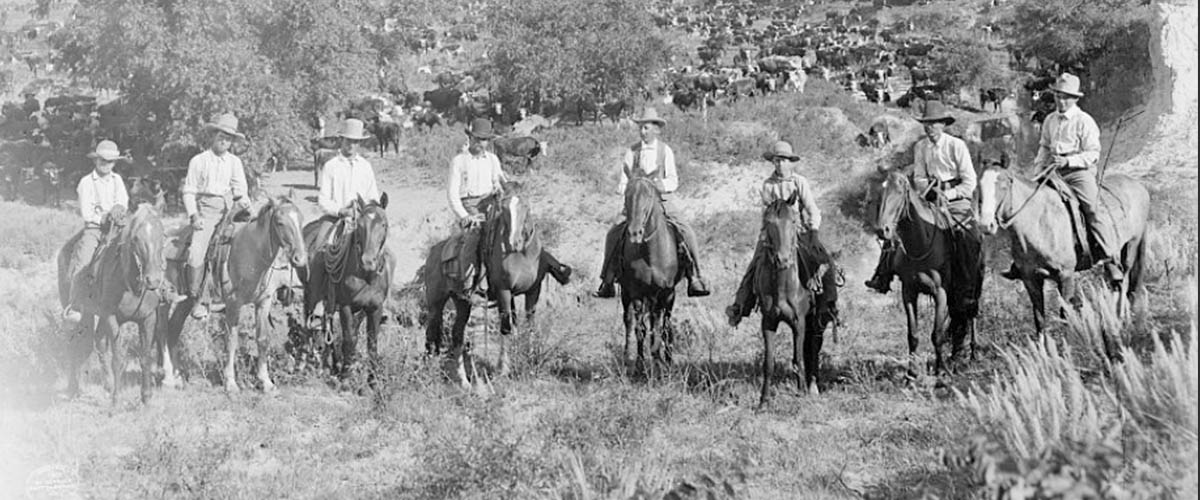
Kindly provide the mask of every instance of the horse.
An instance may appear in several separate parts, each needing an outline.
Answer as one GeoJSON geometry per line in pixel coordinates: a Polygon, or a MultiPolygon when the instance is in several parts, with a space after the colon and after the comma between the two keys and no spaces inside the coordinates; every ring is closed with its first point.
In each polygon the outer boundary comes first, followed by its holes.
{"type": "MultiPolygon", "coordinates": [[[[985,234],[994,234],[1000,229],[1008,230],[1012,258],[1031,301],[1035,330],[1040,336],[1045,325],[1044,284],[1048,278],[1055,283],[1062,298],[1075,307],[1082,305],[1077,289],[1076,272],[1086,270],[1088,266],[1076,254],[1070,214],[1060,195],[1056,192],[1007,169],[987,168],[980,177],[980,221],[985,234]]],[[[1101,182],[1098,199],[1097,216],[1107,217],[1114,227],[1120,249],[1119,260],[1126,271],[1124,279],[1114,285],[1121,317],[1126,315],[1141,285],[1146,249],[1146,235],[1150,205],[1149,194],[1144,186],[1126,175],[1110,174],[1101,182]]]]}
{"type": "MultiPolygon", "coordinates": [[[[883,239],[896,241],[903,250],[896,253],[892,266],[902,283],[902,297],[907,323],[907,334],[911,371],[917,372],[916,360],[918,319],[917,298],[922,294],[931,296],[934,301],[934,323],[931,335],[935,356],[934,369],[935,375],[944,372],[943,339],[948,327],[952,338],[952,359],[958,359],[967,336],[971,336],[971,351],[974,356],[974,318],[977,313],[977,302],[982,283],[977,280],[972,293],[957,293],[968,283],[952,283],[953,252],[950,229],[941,229],[935,221],[940,215],[919,200],[907,176],[898,171],[892,171],[885,181],[876,224],[883,239]]],[[[982,269],[977,276],[982,279],[982,269]]]]}
{"type": "Polygon", "coordinates": [[[627,216],[626,235],[617,251],[621,258],[618,279],[621,289],[625,333],[624,354],[626,362],[635,359],[642,364],[648,351],[653,361],[671,363],[673,336],[670,320],[675,298],[675,286],[683,276],[678,254],[675,234],[668,224],[660,194],[650,178],[640,177],[630,180],[625,193],[625,212],[627,216]],[[636,336],[637,357],[634,358],[631,341],[636,336]]]}
{"type": "MultiPolygon", "coordinates": [[[[515,298],[524,296],[525,315],[527,320],[532,319],[535,314],[545,276],[549,274],[563,286],[569,283],[571,269],[561,263],[543,248],[536,227],[529,219],[529,207],[519,195],[501,196],[487,203],[485,225],[480,245],[484,245],[486,277],[489,297],[496,301],[500,319],[500,358],[497,368],[502,377],[511,369],[505,342],[517,322],[515,298]]],[[[448,239],[436,244],[431,248],[424,267],[419,273],[425,284],[426,351],[430,354],[437,354],[442,348],[442,311],[447,301],[453,301],[455,306],[455,320],[452,326],[450,351],[455,361],[460,384],[467,386],[464,363],[465,328],[472,308],[470,301],[453,292],[450,280],[445,276],[441,260],[448,239]]]]}
{"type": "Polygon", "coordinates": [[[801,283],[797,260],[799,247],[794,212],[790,207],[794,200],[778,200],[769,205],[763,213],[763,223],[764,233],[762,258],[758,262],[754,277],[754,288],[759,301],[762,315],[761,324],[764,348],[762,364],[762,383],[760,406],[766,406],[772,398],[771,381],[774,364],[772,349],[772,339],[780,323],[786,323],[792,332],[793,346],[793,357],[792,368],[797,377],[798,388],[803,391],[807,382],[808,392],[817,394],[817,371],[820,333],[808,331],[805,319],[813,305],[812,293],[801,283]],[[801,338],[803,334],[804,373],[801,372],[801,338]]]}
{"type": "MultiPolygon", "coordinates": [[[[324,302],[325,318],[331,319],[336,311],[340,321],[342,340],[340,356],[335,356],[338,374],[344,376],[350,374],[357,348],[357,332],[363,315],[367,318],[368,351],[372,365],[377,357],[377,340],[380,325],[383,319],[383,307],[388,298],[396,259],[386,247],[389,226],[386,211],[388,196],[384,193],[378,202],[364,202],[360,196],[350,204],[356,214],[345,237],[336,245],[332,244],[321,247],[323,238],[328,235],[320,230],[320,220],[304,226],[303,233],[306,248],[320,249],[309,254],[308,275],[304,288],[304,304],[305,318],[310,317],[317,303],[324,302]]],[[[328,324],[322,321],[327,333],[328,324]]]]}
{"type": "MultiPolygon", "coordinates": [[[[210,279],[217,288],[225,304],[223,323],[227,340],[227,361],[223,371],[224,387],[227,392],[238,392],[235,368],[239,337],[237,331],[242,305],[255,304],[256,331],[258,346],[257,373],[263,392],[273,392],[276,388],[269,375],[267,364],[269,346],[270,310],[274,303],[277,289],[283,287],[291,276],[287,269],[288,265],[298,270],[302,282],[308,261],[301,229],[302,218],[299,208],[291,201],[294,195],[290,192],[287,196],[266,199],[251,221],[240,224],[234,229],[227,255],[210,256],[210,279]]],[[[188,298],[179,304],[172,314],[167,330],[166,351],[175,352],[183,325],[194,305],[196,299],[188,298]]],[[[169,355],[164,352],[164,370],[168,370],[169,355]]],[[[221,238],[221,234],[214,234],[212,238],[221,238]]],[[[184,274],[176,271],[175,276],[180,277],[184,274]]]]}
{"type": "MultiPolygon", "coordinates": [[[[62,248],[57,259],[60,300],[64,306],[72,299],[72,289],[85,286],[88,292],[74,294],[78,301],[76,305],[82,313],[82,325],[85,336],[94,340],[103,366],[103,344],[107,342],[111,357],[111,400],[113,406],[122,387],[123,352],[120,340],[120,325],[130,322],[138,323],[141,342],[141,399],[144,405],[150,400],[153,383],[151,379],[154,363],[154,342],[159,314],[165,314],[167,305],[163,303],[162,290],[165,266],[163,251],[164,229],[157,210],[149,204],[141,204],[124,225],[112,228],[98,256],[91,264],[94,281],[88,283],[84,277],[85,269],[73,276],[66,276],[69,256],[79,239],[78,235],[70,239],[62,248]]],[[[69,392],[78,393],[78,363],[71,363],[69,392]]]]}

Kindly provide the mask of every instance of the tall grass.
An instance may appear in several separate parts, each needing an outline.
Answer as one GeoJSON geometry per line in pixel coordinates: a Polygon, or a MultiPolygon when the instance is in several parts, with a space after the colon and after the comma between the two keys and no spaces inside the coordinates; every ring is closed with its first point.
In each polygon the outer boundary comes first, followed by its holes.
{"type": "Polygon", "coordinates": [[[0,211],[6,215],[0,218],[0,233],[5,241],[0,246],[0,268],[23,270],[51,259],[55,256],[60,246],[82,227],[77,214],[61,210],[33,206],[12,202],[0,202],[0,211]]]}

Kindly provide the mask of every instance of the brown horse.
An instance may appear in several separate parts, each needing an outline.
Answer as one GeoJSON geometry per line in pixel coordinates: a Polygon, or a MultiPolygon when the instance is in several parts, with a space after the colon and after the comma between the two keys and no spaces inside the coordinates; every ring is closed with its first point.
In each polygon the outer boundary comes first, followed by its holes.
{"type": "Polygon", "coordinates": [[[967,258],[953,254],[950,230],[940,228],[935,221],[940,215],[919,200],[907,176],[901,172],[894,171],[889,174],[884,186],[876,226],[885,240],[894,240],[900,247],[891,265],[902,281],[902,296],[907,322],[907,332],[911,371],[918,372],[919,367],[916,361],[918,318],[917,298],[922,294],[931,296],[934,300],[934,322],[931,338],[935,353],[934,374],[941,374],[945,368],[942,343],[948,326],[952,335],[953,348],[952,357],[957,358],[963,347],[964,340],[970,335],[974,353],[974,317],[977,312],[977,302],[982,282],[975,282],[972,293],[948,293],[952,286],[957,289],[965,284],[952,283],[953,258],[967,258]]]}
{"type": "Polygon", "coordinates": [[[304,241],[308,248],[321,249],[311,253],[304,295],[305,318],[309,317],[318,302],[323,300],[326,313],[323,327],[328,333],[328,322],[336,312],[340,321],[342,340],[340,355],[334,355],[335,369],[341,377],[349,375],[354,364],[357,347],[357,332],[363,315],[367,320],[368,348],[370,362],[373,367],[377,357],[377,340],[385,303],[388,297],[396,259],[386,247],[389,226],[386,211],[388,198],[385,192],[378,202],[364,202],[360,197],[351,203],[355,216],[349,226],[349,232],[337,245],[323,245],[319,220],[304,226],[304,241]]]}
{"type": "MultiPolygon", "coordinates": [[[[88,283],[83,269],[75,276],[65,276],[70,253],[79,236],[70,239],[60,252],[58,262],[60,301],[65,305],[71,298],[73,288],[84,287],[89,291],[76,294],[78,307],[83,314],[82,324],[86,336],[94,339],[103,366],[103,344],[107,343],[111,357],[111,401],[115,405],[121,388],[124,363],[120,339],[120,325],[131,321],[138,324],[141,342],[141,397],[143,404],[150,399],[154,361],[153,343],[159,314],[166,311],[160,291],[164,283],[163,226],[156,209],[144,203],[130,217],[125,226],[111,229],[118,232],[110,236],[110,241],[92,263],[94,281],[88,283]],[[97,332],[95,322],[97,317],[99,321],[97,332]]],[[[78,392],[78,363],[71,363],[69,390],[73,393],[78,392]]]]}
{"type": "Polygon", "coordinates": [[[772,397],[771,384],[774,362],[772,347],[773,338],[780,323],[786,323],[791,330],[793,343],[793,357],[792,368],[797,378],[798,389],[804,390],[806,383],[810,393],[817,394],[818,332],[807,332],[806,319],[813,304],[812,293],[801,283],[797,260],[799,247],[794,212],[790,207],[792,200],[779,200],[768,206],[763,213],[764,238],[762,242],[763,253],[755,270],[754,289],[759,300],[762,317],[762,333],[764,345],[760,406],[766,406],[772,397]],[[804,373],[801,372],[801,338],[803,334],[803,351],[804,373]]]}
{"type": "MultiPolygon", "coordinates": [[[[500,355],[498,370],[501,375],[507,374],[510,364],[507,354],[506,340],[516,322],[515,297],[524,296],[525,316],[530,319],[535,314],[545,276],[549,274],[561,284],[568,284],[571,270],[543,249],[536,227],[530,220],[528,207],[520,196],[514,194],[485,203],[486,220],[481,243],[484,247],[486,272],[489,297],[495,300],[500,313],[500,355]]],[[[444,273],[441,261],[442,249],[450,240],[443,240],[432,247],[421,274],[425,284],[426,351],[430,354],[437,354],[442,348],[442,311],[446,302],[452,300],[455,305],[455,320],[452,326],[450,351],[455,361],[460,384],[467,386],[464,362],[465,329],[472,307],[471,303],[452,291],[451,283],[444,273]]]]}
{"type": "MultiPolygon", "coordinates": [[[[225,304],[223,323],[227,339],[227,358],[223,374],[225,390],[232,392],[238,391],[235,368],[239,336],[237,332],[241,308],[245,304],[254,304],[258,347],[257,376],[265,393],[276,389],[268,373],[269,331],[271,327],[269,316],[278,289],[285,286],[290,278],[289,266],[297,269],[303,275],[308,259],[301,230],[302,215],[289,196],[267,199],[250,221],[238,224],[233,234],[227,257],[211,256],[213,269],[210,281],[218,290],[225,304]]],[[[172,314],[167,330],[166,348],[164,354],[164,371],[169,368],[170,352],[176,351],[183,326],[195,302],[191,297],[179,304],[172,314]]],[[[179,277],[184,274],[177,269],[173,276],[179,277]]]]}
{"type": "MultiPolygon", "coordinates": [[[[1035,329],[1041,335],[1045,323],[1044,286],[1046,278],[1056,282],[1061,298],[1076,307],[1080,306],[1075,273],[1086,269],[1077,257],[1070,215],[1060,196],[1055,190],[1043,187],[1008,170],[991,168],[984,171],[979,183],[981,192],[980,215],[983,230],[992,235],[999,229],[1008,229],[1012,258],[1032,303],[1035,329]]],[[[1126,314],[1139,288],[1144,265],[1149,206],[1149,194],[1145,187],[1126,175],[1114,174],[1106,177],[1100,188],[1098,216],[1113,224],[1121,250],[1119,260],[1126,271],[1124,279],[1114,285],[1122,315],[1126,314]]]]}
{"type": "Polygon", "coordinates": [[[626,361],[636,360],[642,367],[648,350],[652,361],[670,364],[673,336],[670,319],[675,297],[675,286],[683,277],[677,251],[677,244],[674,232],[668,224],[660,194],[650,178],[631,178],[625,193],[625,212],[627,216],[626,235],[617,251],[620,258],[618,279],[624,312],[625,340],[624,355],[626,361]],[[637,354],[635,359],[631,342],[636,335],[637,354]]]}

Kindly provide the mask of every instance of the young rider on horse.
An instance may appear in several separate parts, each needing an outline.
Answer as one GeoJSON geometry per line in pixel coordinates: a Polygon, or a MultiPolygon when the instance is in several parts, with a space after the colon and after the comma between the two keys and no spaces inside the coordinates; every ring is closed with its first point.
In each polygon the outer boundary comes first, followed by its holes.
{"type": "MultiPolygon", "coordinates": [[[[641,117],[632,120],[639,125],[640,140],[625,152],[618,189],[623,196],[630,177],[650,177],[663,198],[664,208],[668,223],[675,231],[685,272],[689,282],[687,296],[697,297],[710,295],[710,291],[702,279],[698,259],[699,250],[694,233],[690,227],[672,215],[676,210],[669,209],[671,204],[668,196],[678,188],[678,177],[673,150],[658,138],[665,123],[658,115],[656,109],[648,106],[641,117]]],[[[627,220],[616,224],[607,234],[600,286],[594,295],[601,298],[610,298],[616,295],[614,283],[618,269],[613,259],[626,230],[627,220]]]]}
{"type": "MultiPolygon", "coordinates": [[[[204,299],[202,285],[207,267],[206,262],[208,248],[216,227],[222,220],[232,201],[233,209],[237,211],[248,209],[247,184],[242,161],[229,150],[235,138],[244,140],[245,136],[237,131],[238,119],[232,114],[221,114],[205,125],[205,130],[209,133],[209,149],[194,156],[189,162],[188,171],[181,188],[182,200],[192,228],[187,260],[189,287],[189,297],[195,300],[191,316],[198,319],[206,317],[211,307],[202,303],[204,299]]],[[[222,310],[221,305],[211,306],[212,312],[222,310]]]]}
{"type": "MultiPolygon", "coordinates": [[[[790,142],[778,141],[771,150],[764,153],[763,157],[775,167],[772,175],[764,181],[761,192],[762,201],[765,207],[779,200],[790,200],[790,207],[800,215],[796,219],[800,252],[799,258],[801,278],[807,280],[808,288],[819,295],[822,289],[821,279],[832,260],[817,235],[821,220],[821,214],[808,180],[799,174],[788,171],[787,163],[796,161],[800,158],[794,154],[790,142]]],[[[735,302],[726,308],[725,312],[730,325],[736,327],[753,309],[757,299],[754,295],[754,277],[759,261],[763,256],[763,237],[761,233],[750,264],[735,295],[735,302]]]]}
{"type": "MultiPolygon", "coordinates": [[[[1095,210],[1099,194],[1097,175],[1097,162],[1100,157],[1100,131],[1094,119],[1076,105],[1083,94],[1079,91],[1080,81],[1076,76],[1063,72],[1049,88],[1054,97],[1056,111],[1047,116],[1042,125],[1038,151],[1034,163],[1035,170],[1043,176],[1055,170],[1071,189],[1079,203],[1079,209],[1085,220],[1091,240],[1095,242],[1092,248],[1094,263],[1104,262],[1111,281],[1119,281],[1125,276],[1119,262],[1119,252],[1113,247],[1118,240],[1111,227],[1103,223],[1096,217],[1095,210]]],[[[1015,266],[1000,274],[1007,279],[1022,279],[1015,266]]]]}
{"type": "MultiPolygon", "coordinates": [[[[73,281],[74,276],[97,255],[107,230],[125,214],[129,199],[125,184],[121,176],[113,171],[116,161],[125,159],[114,142],[106,140],[97,144],[95,151],[86,155],[94,161],[94,171],[80,179],[77,188],[80,211],[84,225],[70,258],[67,269],[67,279],[73,281]]],[[[72,321],[80,321],[82,317],[81,313],[74,309],[76,301],[72,300],[64,309],[63,317],[72,321]]],[[[77,294],[72,285],[72,298],[77,294]]]]}
{"type": "Polygon", "coordinates": [[[371,163],[360,155],[361,143],[371,136],[365,132],[365,124],[360,120],[351,118],[344,121],[337,135],[340,139],[339,154],[325,163],[319,185],[318,204],[324,216],[313,223],[318,225],[317,240],[319,247],[307,249],[311,254],[315,254],[321,247],[331,242],[330,232],[338,221],[352,218],[356,215],[350,205],[360,196],[364,202],[378,202],[381,197],[371,163]]]}
{"type": "Polygon", "coordinates": [[[447,273],[450,278],[463,285],[463,292],[467,297],[482,295],[480,288],[484,274],[479,249],[482,227],[486,213],[486,203],[490,201],[492,196],[503,191],[502,183],[506,178],[498,157],[487,149],[488,142],[495,137],[490,119],[478,118],[473,121],[466,133],[469,139],[467,149],[454,157],[451,162],[447,186],[448,202],[458,221],[458,226],[462,231],[455,249],[455,264],[450,266],[447,273]]]}
{"type": "MultiPolygon", "coordinates": [[[[926,201],[933,203],[944,203],[949,213],[962,228],[954,229],[973,229],[975,219],[972,201],[977,181],[976,175],[967,145],[963,140],[945,133],[944,128],[956,121],[940,101],[928,101],[922,117],[917,120],[923,124],[924,136],[914,146],[914,164],[911,173],[915,187],[926,201]]],[[[874,275],[865,285],[881,293],[888,293],[894,273],[891,265],[897,250],[889,245],[884,248],[874,275]]],[[[981,238],[975,230],[970,237],[981,238]]],[[[963,259],[970,256],[954,256],[963,259]]]]}

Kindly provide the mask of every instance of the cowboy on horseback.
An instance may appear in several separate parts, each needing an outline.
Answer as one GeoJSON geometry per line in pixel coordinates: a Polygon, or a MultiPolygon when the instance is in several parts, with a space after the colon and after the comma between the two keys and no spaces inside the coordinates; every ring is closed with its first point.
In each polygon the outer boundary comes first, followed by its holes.
{"type": "MultiPolygon", "coordinates": [[[[206,317],[209,312],[218,312],[224,308],[220,305],[203,304],[203,289],[210,244],[218,225],[230,226],[222,223],[226,216],[226,210],[232,205],[235,213],[249,208],[247,181],[242,161],[229,150],[234,139],[245,139],[245,135],[238,132],[238,119],[232,114],[221,114],[205,125],[204,129],[208,134],[209,148],[193,157],[189,162],[187,174],[181,187],[182,199],[192,230],[187,259],[189,287],[188,297],[195,301],[192,313],[193,318],[200,319],[206,317]]],[[[218,244],[229,235],[219,235],[218,244]]]]}
{"type": "MultiPolygon", "coordinates": [[[[94,167],[93,172],[80,179],[77,188],[80,211],[84,224],[69,260],[67,277],[73,277],[85,266],[89,267],[102,247],[101,243],[107,239],[113,228],[122,225],[129,201],[129,197],[121,175],[113,171],[116,162],[128,159],[121,154],[117,145],[111,141],[105,140],[97,144],[95,151],[86,155],[93,160],[94,167]]],[[[77,294],[72,286],[72,300],[64,307],[63,318],[77,322],[82,319],[82,315],[75,307],[77,294]]]]}
{"type": "MultiPolygon", "coordinates": [[[[807,287],[817,295],[823,291],[822,278],[827,268],[832,265],[832,259],[818,237],[818,231],[821,221],[821,214],[815,200],[815,194],[806,178],[794,172],[788,172],[787,164],[799,160],[789,142],[779,140],[771,150],[763,153],[763,158],[772,163],[774,170],[771,176],[764,181],[761,192],[763,205],[768,206],[780,200],[788,201],[790,208],[799,215],[796,219],[799,248],[799,272],[807,287]]],[[[755,271],[764,254],[764,233],[760,231],[760,236],[751,262],[742,280],[735,296],[735,302],[726,308],[725,312],[730,325],[736,327],[754,308],[757,298],[754,294],[754,283],[755,271]]]]}
{"type": "Polygon", "coordinates": [[[467,148],[452,159],[448,178],[447,193],[450,206],[457,218],[460,233],[452,250],[452,264],[447,267],[447,276],[462,285],[462,293],[469,296],[482,296],[481,285],[485,274],[482,268],[483,259],[480,253],[480,242],[482,226],[486,218],[487,206],[496,194],[503,193],[502,183],[506,178],[498,157],[487,149],[489,141],[495,137],[491,121],[485,118],[476,118],[466,131],[469,141],[467,148]]]}
{"type": "MultiPolygon", "coordinates": [[[[967,145],[963,140],[945,133],[945,127],[954,123],[955,119],[940,101],[932,100],[926,104],[923,116],[917,120],[923,124],[924,136],[914,146],[914,162],[911,173],[915,186],[925,201],[944,207],[953,220],[952,234],[971,233],[966,237],[978,240],[982,237],[974,229],[975,216],[972,201],[977,181],[976,175],[967,145]]],[[[894,273],[892,265],[897,252],[894,246],[886,242],[874,275],[865,285],[881,293],[888,293],[894,273]]],[[[970,256],[956,256],[965,260],[970,256]]]]}
{"type": "MultiPolygon", "coordinates": [[[[1034,161],[1034,166],[1040,178],[1056,172],[1068,186],[1078,201],[1079,209],[1087,225],[1093,263],[1103,262],[1110,279],[1115,282],[1123,280],[1124,274],[1119,261],[1119,250],[1114,248],[1118,239],[1112,228],[1096,217],[1096,206],[1099,195],[1097,172],[1097,162],[1100,157],[1100,130],[1094,119],[1076,105],[1083,94],[1079,91],[1080,81],[1075,75],[1063,72],[1049,88],[1054,97],[1056,111],[1047,116],[1042,125],[1038,151],[1034,161]]],[[[1015,265],[1001,274],[1006,279],[1020,280],[1021,276],[1015,265]]]]}
{"type": "MultiPolygon", "coordinates": [[[[348,221],[356,215],[352,203],[360,197],[363,202],[379,201],[380,195],[372,165],[360,155],[362,142],[372,137],[365,132],[365,124],[360,119],[345,119],[336,137],[339,137],[339,154],[325,163],[319,185],[318,204],[324,215],[314,223],[319,227],[317,240],[323,246],[334,242],[333,240],[344,236],[329,233],[339,221],[348,221]]],[[[315,254],[321,247],[308,249],[315,254]]]]}
{"type": "MultiPolygon", "coordinates": [[[[711,293],[701,276],[698,259],[698,247],[694,233],[690,227],[672,215],[676,210],[666,210],[671,204],[668,196],[678,188],[678,176],[672,149],[658,138],[666,121],[659,117],[655,108],[647,107],[642,116],[632,120],[639,125],[640,141],[631,146],[625,153],[617,191],[623,194],[630,178],[644,177],[651,178],[662,199],[668,224],[673,228],[680,246],[678,250],[684,264],[684,272],[689,281],[687,294],[691,297],[707,296],[711,293]]],[[[606,235],[604,258],[599,289],[592,295],[602,298],[610,298],[616,295],[614,283],[618,268],[613,257],[626,231],[627,220],[616,224],[606,235]]]]}

